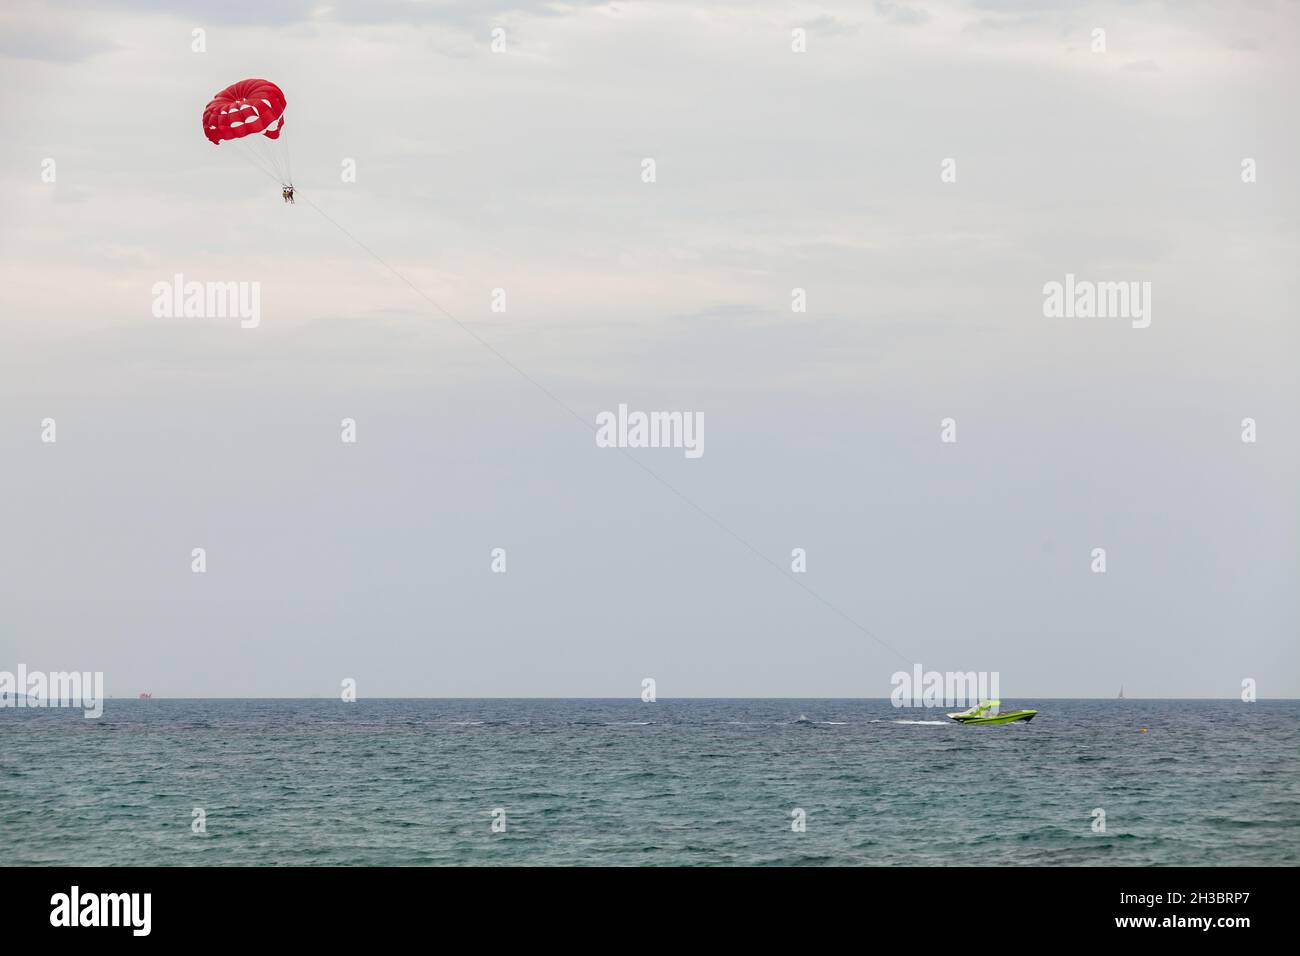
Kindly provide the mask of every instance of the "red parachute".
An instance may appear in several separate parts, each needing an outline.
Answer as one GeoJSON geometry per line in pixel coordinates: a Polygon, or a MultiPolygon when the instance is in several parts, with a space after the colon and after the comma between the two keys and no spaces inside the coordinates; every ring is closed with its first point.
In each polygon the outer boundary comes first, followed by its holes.
{"type": "Polygon", "coordinates": [[[278,86],[264,79],[244,79],[217,93],[204,109],[203,120],[205,135],[214,144],[224,141],[261,133],[270,139],[277,139],[283,126],[283,114],[287,104],[285,96],[278,86]]]}
{"type": "Polygon", "coordinates": [[[239,81],[216,94],[203,110],[202,124],[205,135],[215,146],[227,141],[236,142],[247,158],[265,173],[279,179],[286,188],[292,181],[287,148],[280,139],[284,124],[284,113],[287,103],[285,95],[277,85],[265,79],[251,78],[239,81]]]}

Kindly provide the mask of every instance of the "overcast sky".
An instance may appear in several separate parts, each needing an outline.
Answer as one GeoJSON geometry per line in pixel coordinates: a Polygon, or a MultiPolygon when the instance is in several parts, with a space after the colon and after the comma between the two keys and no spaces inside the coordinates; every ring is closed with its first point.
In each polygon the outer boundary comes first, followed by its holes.
{"type": "Polygon", "coordinates": [[[999,671],[1003,696],[1233,697],[1253,677],[1263,698],[1300,695],[1300,469],[1297,306],[1300,16],[1295,3],[783,3],[237,2],[7,3],[0,24],[0,668],[101,670],[116,696],[332,696],[349,676],[363,696],[636,696],[649,676],[662,696],[887,696],[897,669],[999,671]],[[201,109],[216,91],[246,76],[275,80],[288,97],[284,136],[304,203],[285,207],[276,184],[201,134],[201,109]],[[702,413],[706,453],[596,448],[595,416],[618,407],[702,413]],[[260,282],[262,320],[154,318],[151,287],[179,272],[188,280],[260,282]],[[1152,284],[1150,327],[1121,318],[1044,318],[1043,286],[1066,277],[1152,284]],[[488,349],[365,253],[354,237],[490,345],[488,349]],[[789,574],[792,548],[807,550],[807,573],[789,574]],[[358,442],[340,441],[341,419],[356,419],[358,442]],[[506,548],[507,573],[492,573],[491,549],[506,548]],[[193,548],[206,548],[207,573],[191,573],[193,548]],[[791,289],[806,289],[808,312],[791,311],[791,289]],[[492,289],[506,289],[507,312],[490,311],[492,289]],[[940,442],[942,419],[956,420],[957,442],[940,442]],[[1257,442],[1242,442],[1242,419],[1257,421],[1257,442]]]}

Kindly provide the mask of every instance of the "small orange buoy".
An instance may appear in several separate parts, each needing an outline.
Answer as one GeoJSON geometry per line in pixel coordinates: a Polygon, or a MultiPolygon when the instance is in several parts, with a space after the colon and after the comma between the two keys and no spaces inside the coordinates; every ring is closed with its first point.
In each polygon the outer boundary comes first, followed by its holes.
{"type": "Polygon", "coordinates": [[[1141,733],[1146,733],[1148,732],[1148,728],[1144,727],[1143,726],[1140,730],[1141,733]]]}

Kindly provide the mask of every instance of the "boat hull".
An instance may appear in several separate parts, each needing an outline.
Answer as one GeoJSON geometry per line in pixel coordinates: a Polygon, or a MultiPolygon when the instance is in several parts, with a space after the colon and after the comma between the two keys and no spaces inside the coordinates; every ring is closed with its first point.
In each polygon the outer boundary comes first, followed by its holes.
{"type": "Polygon", "coordinates": [[[964,717],[947,715],[962,724],[1003,724],[1020,721],[1028,721],[1038,714],[1036,710],[1022,710],[993,715],[964,717]]]}

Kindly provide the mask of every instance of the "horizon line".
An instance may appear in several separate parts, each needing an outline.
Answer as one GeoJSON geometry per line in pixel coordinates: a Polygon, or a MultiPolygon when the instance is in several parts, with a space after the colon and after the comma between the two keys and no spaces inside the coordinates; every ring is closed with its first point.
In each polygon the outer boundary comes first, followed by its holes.
{"type": "MultiPolygon", "coordinates": [[[[377,696],[357,697],[353,703],[363,700],[466,700],[589,701],[626,701],[641,702],[638,696],[377,696]]],[[[684,696],[662,697],[644,703],[690,700],[790,700],[855,701],[892,701],[893,697],[787,696],[684,696]]],[[[1016,699],[1082,701],[1113,700],[1140,701],[1144,700],[1195,701],[1242,701],[1236,697],[1044,697],[1028,694],[1006,698],[1016,699]]],[[[307,696],[159,696],[150,694],[149,700],[341,700],[337,695],[307,696]]],[[[1250,703],[1268,700],[1300,700],[1300,696],[1291,697],[1281,696],[1269,698],[1260,697],[1250,703]]],[[[138,696],[110,696],[103,699],[140,701],[138,696]]],[[[953,706],[940,702],[931,706],[953,706]]]]}

